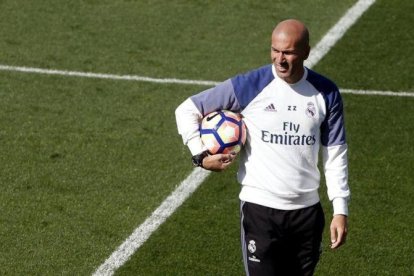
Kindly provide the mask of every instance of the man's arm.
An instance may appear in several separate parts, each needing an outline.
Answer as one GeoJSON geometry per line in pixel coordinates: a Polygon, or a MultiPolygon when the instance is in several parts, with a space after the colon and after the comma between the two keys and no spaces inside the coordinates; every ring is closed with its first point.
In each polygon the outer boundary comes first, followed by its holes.
{"type": "Polygon", "coordinates": [[[178,132],[182,137],[184,145],[187,145],[190,151],[193,156],[201,153],[206,150],[206,149],[201,140],[199,130],[199,125],[203,117],[203,115],[197,108],[191,98],[187,98],[183,103],[179,105],[175,111],[176,120],[178,132]]]}
{"type": "Polygon", "coordinates": [[[334,215],[330,226],[331,246],[332,249],[335,249],[339,247],[345,243],[348,229],[347,228],[347,216],[343,215],[334,215]]]}
{"type": "Polygon", "coordinates": [[[235,153],[233,154],[220,154],[210,155],[203,159],[203,168],[204,168],[211,171],[220,172],[228,168],[236,158],[236,154],[235,153]]]}
{"type": "MultiPolygon", "coordinates": [[[[225,109],[235,111],[239,111],[240,107],[234,93],[234,91],[231,80],[227,80],[215,87],[211,88],[191,97],[187,99],[181,104],[177,108],[175,112],[178,131],[181,136],[185,145],[187,145],[192,155],[194,156],[204,152],[206,148],[201,141],[199,129],[199,125],[203,117],[207,114],[214,111],[225,109]]],[[[227,168],[235,158],[235,154],[217,154],[206,156],[202,161],[202,167],[208,170],[215,171],[221,171],[227,168]]]]}
{"type": "Polygon", "coordinates": [[[322,147],[324,169],[329,198],[332,202],[333,206],[333,218],[330,226],[331,240],[331,248],[335,249],[341,246],[345,241],[348,229],[347,228],[348,202],[350,195],[348,184],[348,171],[347,148],[347,144],[327,147],[322,147]]]}

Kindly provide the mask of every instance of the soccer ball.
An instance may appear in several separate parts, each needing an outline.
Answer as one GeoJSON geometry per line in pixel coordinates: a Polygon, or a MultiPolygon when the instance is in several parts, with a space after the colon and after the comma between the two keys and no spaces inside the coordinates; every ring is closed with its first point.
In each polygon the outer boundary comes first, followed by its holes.
{"type": "Polygon", "coordinates": [[[200,133],[202,142],[207,148],[210,154],[239,152],[246,139],[246,127],[240,115],[226,110],[216,111],[209,114],[204,117],[200,125],[200,133]]]}

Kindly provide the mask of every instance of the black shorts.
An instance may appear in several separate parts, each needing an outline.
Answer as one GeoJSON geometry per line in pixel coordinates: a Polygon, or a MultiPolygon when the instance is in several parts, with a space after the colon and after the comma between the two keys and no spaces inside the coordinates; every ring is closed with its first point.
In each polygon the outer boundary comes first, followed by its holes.
{"type": "Polygon", "coordinates": [[[317,263],[321,253],[321,248],[322,234],[325,222],[323,210],[320,203],[306,208],[295,210],[278,210],[247,202],[241,202],[241,237],[243,256],[246,273],[246,275],[258,276],[275,275],[313,275],[317,263]]]}

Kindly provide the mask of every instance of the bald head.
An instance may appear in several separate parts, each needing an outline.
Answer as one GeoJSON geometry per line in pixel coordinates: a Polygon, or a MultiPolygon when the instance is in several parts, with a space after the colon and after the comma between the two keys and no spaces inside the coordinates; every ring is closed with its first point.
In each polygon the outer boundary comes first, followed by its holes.
{"type": "Polygon", "coordinates": [[[273,30],[272,37],[275,36],[283,37],[292,39],[295,43],[298,48],[307,49],[309,48],[309,34],[308,30],[304,24],[300,21],[295,19],[289,19],[280,22],[273,30]]]}
{"type": "Polygon", "coordinates": [[[278,76],[289,83],[294,83],[300,80],[304,74],[304,61],[307,59],[310,52],[309,39],[309,34],[305,25],[299,21],[294,19],[290,19],[281,22],[276,26],[272,33],[271,52],[271,59],[278,76]]]}

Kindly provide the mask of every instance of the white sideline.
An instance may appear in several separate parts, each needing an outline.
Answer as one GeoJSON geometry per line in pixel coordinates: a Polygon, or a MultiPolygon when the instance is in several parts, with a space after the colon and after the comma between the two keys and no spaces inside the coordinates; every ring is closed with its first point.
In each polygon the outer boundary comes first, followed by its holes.
{"type": "Polygon", "coordinates": [[[14,66],[4,65],[0,64],[0,71],[10,71],[28,73],[33,73],[49,75],[55,75],[68,76],[90,78],[104,79],[117,80],[122,80],[137,81],[157,83],[182,84],[188,84],[212,86],[218,84],[218,82],[211,81],[197,80],[191,80],[171,78],[155,78],[143,76],[135,75],[124,75],[110,74],[87,72],[74,71],[51,69],[46,69],[30,67],[14,66]]]}
{"type": "Polygon", "coordinates": [[[414,97],[414,92],[403,92],[385,91],[365,90],[342,89],[341,89],[340,90],[341,94],[345,94],[364,95],[374,95],[385,96],[404,97],[414,97]]]}
{"type": "Polygon", "coordinates": [[[195,168],[192,172],[175,190],[172,194],[170,194],[154,212],[137,228],[134,231],[112,254],[95,272],[93,275],[111,275],[129,259],[134,253],[149,237],[168,217],[172,215],[179,206],[197,189],[209,174],[211,172],[200,168],[195,168]]]}
{"type": "MultiPolygon", "coordinates": [[[[118,80],[137,81],[157,83],[172,84],[198,85],[205,86],[214,86],[220,83],[216,81],[204,80],[194,80],[170,78],[156,78],[134,75],[122,75],[98,73],[74,71],[61,70],[36,68],[32,67],[27,67],[3,65],[0,64],[0,71],[9,71],[16,72],[33,73],[51,75],[70,76],[75,77],[94,78],[101,79],[118,80]]],[[[344,93],[360,95],[375,95],[386,96],[409,97],[414,97],[414,92],[404,92],[382,91],[363,90],[359,90],[340,88],[341,93],[344,93]]],[[[315,60],[313,57],[313,53],[320,56],[317,48],[311,52],[309,59],[315,60]]],[[[318,49],[325,49],[321,45],[318,49]]]]}
{"type": "MultiPolygon", "coordinates": [[[[163,223],[200,184],[209,173],[196,168],[190,175],[179,187],[180,191],[177,195],[181,195],[180,200],[175,199],[177,190],[172,193],[148,219],[140,226],[133,233],[95,272],[93,276],[107,275],[111,275],[129,259],[130,257],[155,230],[163,223]],[[201,172],[205,173],[201,176],[197,176],[201,172]],[[176,202],[173,206],[169,206],[172,202],[176,202]],[[158,213],[164,214],[161,217],[158,213]]],[[[367,0],[360,0],[352,7],[348,11],[335,25],[331,30],[345,30],[333,40],[324,37],[332,35],[330,30],[321,40],[328,44],[328,47],[324,47],[324,44],[319,43],[315,50],[311,52],[310,57],[312,62],[311,66],[315,65],[342,36],[345,32],[376,0],[365,1],[367,0]],[[351,20],[346,18],[351,16],[351,20]],[[314,54],[318,58],[313,58],[314,54]]]]}
{"type": "Polygon", "coordinates": [[[330,29],[313,49],[309,58],[305,61],[305,65],[310,68],[317,64],[329,51],[343,36],[346,32],[362,15],[376,0],[360,0],[346,12],[344,16],[330,29]]]}

